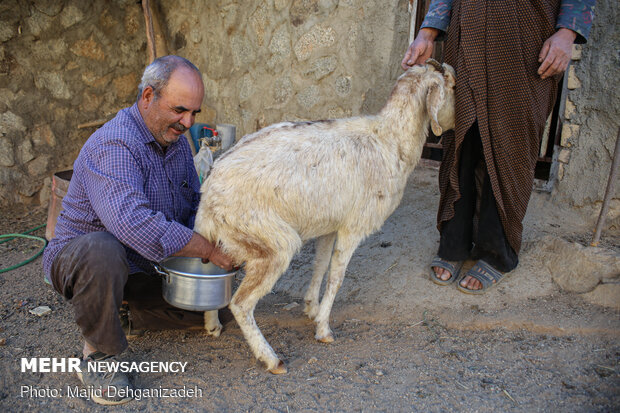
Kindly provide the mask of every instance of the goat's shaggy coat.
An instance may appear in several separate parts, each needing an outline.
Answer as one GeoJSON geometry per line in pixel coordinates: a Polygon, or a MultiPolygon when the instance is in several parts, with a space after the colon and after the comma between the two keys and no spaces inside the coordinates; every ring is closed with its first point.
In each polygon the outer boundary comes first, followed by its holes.
{"type": "Polygon", "coordinates": [[[305,297],[305,312],[317,324],[315,338],[326,343],[334,340],[328,323],[333,301],[343,279],[347,265],[355,249],[364,238],[378,229],[399,204],[409,175],[419,161],[430,123],[435,134],[454,127],[454,71],[450,66],[430,65],[412,67],[399,78],[386,105],[378,115],[336,120],[276,124],[244,137],[237,145],[218,159],[201,189],[202,195],[194,229],[212,242],[221,243],[224,250],[238,263],[245,263],[245,276],[229,306],[255,355],[273,373],[286,372],[285,367],[262,335],[255,322],[253,312],[257,301],[268,293],[306,240],[317,238],[315,266],[310,286],[305,297]],[[318,302],[322,277],[329,268],[324,297],[318,302]]]}

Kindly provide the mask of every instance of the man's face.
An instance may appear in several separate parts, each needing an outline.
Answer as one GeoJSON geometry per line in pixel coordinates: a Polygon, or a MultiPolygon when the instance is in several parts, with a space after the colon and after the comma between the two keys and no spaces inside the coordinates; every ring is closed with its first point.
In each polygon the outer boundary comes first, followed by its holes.
{"type": "Polygon", "coordinates": [[[148,87],[144,90],[141,98],[142,114],[146,125],[156,140],[162,147],[166,147],[172,143],[176,142],[179,138],[195,121],[195,115],[199,112],[204,93],[203,85],[198,74],[190,69],[179,67],[172,74],[166,86],[161,92],[159,97],[155,97],[152,88],[148,87]]]}

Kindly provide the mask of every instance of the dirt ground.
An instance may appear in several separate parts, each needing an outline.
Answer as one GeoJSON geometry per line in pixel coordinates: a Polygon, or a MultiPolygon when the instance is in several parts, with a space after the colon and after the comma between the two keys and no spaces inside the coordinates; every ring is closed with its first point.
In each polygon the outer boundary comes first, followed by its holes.
{"type": "MultiPolygon", "coordinates": [[[[260,302],[255,313],[258,325],[277,353],[288,363],[288,374],[272,376],[255,360],[228,310],[220,311],[225,330],[218,339],[193,331],[151,331],[133,341],[120,359],[131,361],[188,361],[187,372],[174,374],[154,373],[132,374],[132,381],[137,388],[199,388],[202,397],[184,398],[147,397],[119,407],[101,407],[83,398],[67,397],[66,387],[80,384],[72,373],[21,373],[21,357],[68,357],[78,353],[81,345],[71,306],[42,281],[41,257],[16,270],[0,274],[0,411],[222,411],[265,411],[272,412],[325,411],[613,411],[620,410],[620,311],[587,303],[581,295],[564,292],[553,282],[539,241],[548,236],[571,240],[588,240],[594,224],[575,212],[558,210],[547,202],[548,194],[534,193],[526,219],[521,264],[497,288],[482,297],[459,293],[454,286],[440,287],[429,281],[427,265],[437,247],[438,235],[435,225],[437,170],[421,166],[413,173],[401,205],[380,230],[362,243],[352,259],[332,312],[331,324],[336,340],[332,345],[315,342],[313,324],[303,315],[303,292],[310,278],[313,244],[306,244],[271,293],[260,302]],[[21,397],[22,385],[40,389],[62,389],[62,397],[21,397]],[[28,311],[42,304],[53,310],[41,318],[28,311]]],[[[2,213],[0,233],[21,232],[46,222],[46,211],[42,208],[23,215],[2,213]]],[[[36,242],[19,240],[0,244],[0,269],[24,260],[39,248],[36,242]]],[[[620,237],[606,234],[600,245],[613,253],[620,253],[620,237]]],[[[43,237],[44,228],[34,233],[43,237]]]]}

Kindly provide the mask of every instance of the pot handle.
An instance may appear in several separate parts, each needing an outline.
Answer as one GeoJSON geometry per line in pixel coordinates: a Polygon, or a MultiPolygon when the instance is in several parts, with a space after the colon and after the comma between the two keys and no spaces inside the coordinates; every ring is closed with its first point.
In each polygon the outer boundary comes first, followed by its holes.
{"type": "Polygon", "coordinates": [[[161,275],[165,277],[163,278],[167,278],[168,274],[168,273],[163,270],[157,263],[152,263],[153,266],[156,272],[161,275]]]}

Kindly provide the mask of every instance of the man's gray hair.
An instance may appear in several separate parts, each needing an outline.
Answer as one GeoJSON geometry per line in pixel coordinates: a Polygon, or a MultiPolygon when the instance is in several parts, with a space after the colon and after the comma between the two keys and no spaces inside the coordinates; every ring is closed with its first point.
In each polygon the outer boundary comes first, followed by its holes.
{"type": "Polygon", "coordinates": [[[160,96],[161,92],[166,86],[172,74],[178,67],[183,66],[189,69],[196,71],[202,80],[202,76],[198,68],[188,60],[182,57],[174,55],[168,55],[156,59],[146,67],[142,76],[141,82],[138,87],[138,94],[137,99],[139,101],[145,88],[150,86],[153,90],[154,94],[157,99],[160,96]]]}

